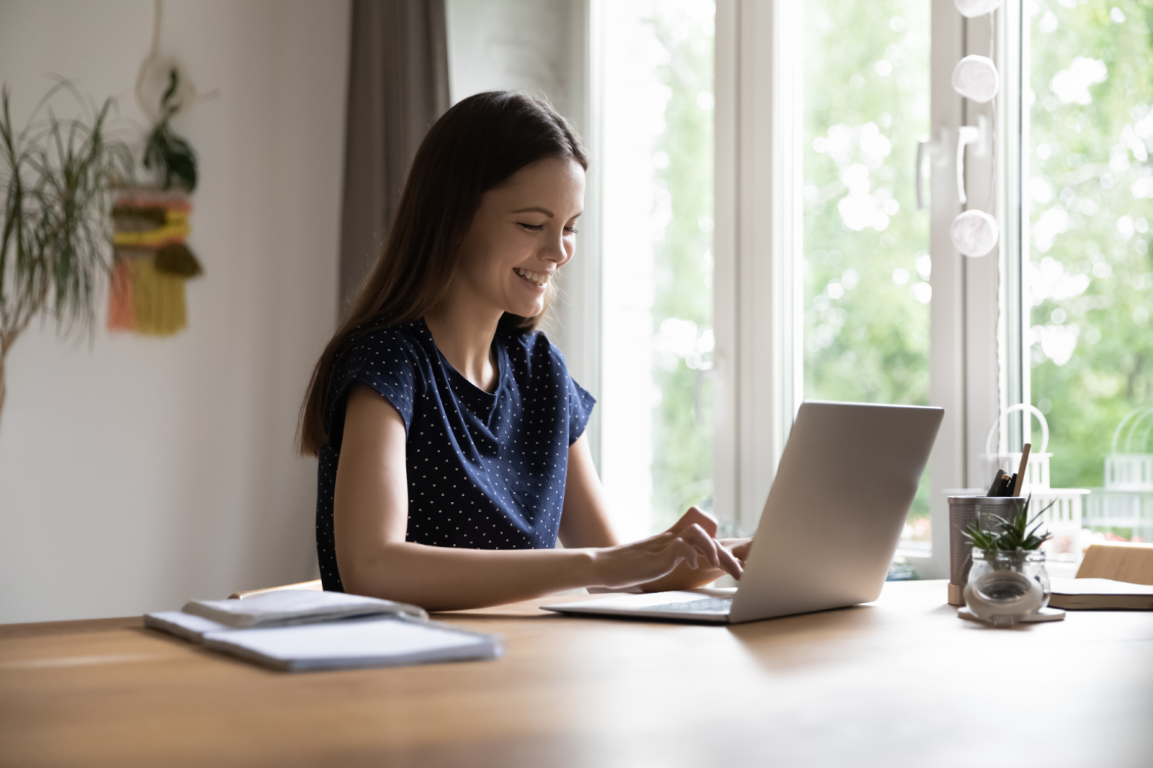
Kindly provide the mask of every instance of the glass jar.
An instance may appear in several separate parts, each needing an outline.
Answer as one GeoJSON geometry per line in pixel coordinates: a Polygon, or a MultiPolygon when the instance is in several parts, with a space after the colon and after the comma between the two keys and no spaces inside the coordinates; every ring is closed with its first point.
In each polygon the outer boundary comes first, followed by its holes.
{"type": "Polygon", "coordinates": [[[1048,605],[1051,590],[1044,553],[1039,551],[990,552],[975,548],[972,551],[972,565],[964,591],[965,602],[971,612],[979,619],[995,626],[1012,626],[1026,616],[1036,613],[1048,605]]]}

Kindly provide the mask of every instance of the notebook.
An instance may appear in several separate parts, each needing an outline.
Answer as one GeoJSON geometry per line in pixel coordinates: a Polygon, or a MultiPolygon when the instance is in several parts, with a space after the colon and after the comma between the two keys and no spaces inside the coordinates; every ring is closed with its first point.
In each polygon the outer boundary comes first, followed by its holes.
{"type": "Polygon", "coordinates": [[[144,614],[144,626],[160,630],[195,643],[201,643],[204,635],[210,632],[216,632],[228,630],[228,626],[212,620],[179,611],[171,611],[144,614]]]}
{"type": "Polygon", "coordinates": [[[285,590],[257,595],[245,600],[190,601],[183,611],[156,612],[144,615],[145,625],[217,651],[278,670],[295,671],[398,666],[437,662],[494,659],[504,654],[501,637],[476,633],[429,621],[423,609],[401,603],[330,592],[285,590]]]}
{"type": "Polygon", "coordinates": [[[192,600],[185,604],[182,612],[202,617],[235,628],[249,628],[283,626],[369,615],[406,615],[420,619],[427,619],[428,615],[423,609],[412,605],[374,598],[337,592],[306,590],[279,590],[252,596],[246,599],[206,600],[192,600]]]}
{"type": "Polygon", "coordinates": [[[1051,579],[1051,595],[1049,605],[1068,610],[1153,610],[1153,586],[1144,585],[1099,578],[1083,578],[1079,579],[1051,579]]]}
{"type": "Polygon", "coordinates": [[[204,647],[220,651],[275,669],[293,671],[401,666],[436,662],[493,659],[503,654],[503,645],[497,637],[470,632],[443,624],[399,616],[371,617],[297,626],[215,632],[204,635],[204,647]]]}

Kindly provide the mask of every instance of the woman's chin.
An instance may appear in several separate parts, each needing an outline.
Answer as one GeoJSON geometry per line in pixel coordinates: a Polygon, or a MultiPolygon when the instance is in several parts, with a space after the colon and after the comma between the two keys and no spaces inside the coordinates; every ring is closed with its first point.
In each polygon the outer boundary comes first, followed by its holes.
{"type": "Polygon", "coordinates": [[[528,318],[535,317],[543,313],[544,309],[543,302],[535,303],[521,305],[514,305],[506,307],[506,312],[522,317],[528,318]]]}

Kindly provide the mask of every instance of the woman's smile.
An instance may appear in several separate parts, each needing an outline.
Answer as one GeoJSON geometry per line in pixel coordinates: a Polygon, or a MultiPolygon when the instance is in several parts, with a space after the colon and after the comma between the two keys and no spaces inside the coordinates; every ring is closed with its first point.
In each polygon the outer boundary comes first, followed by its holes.
{"type": "Polygon", "coordinates": [[[533,285],[539,290],[543,291],[547,286],[552,273],[540,273],[531,271],[518,267],[514,267],[513,270],[521,279],[533,285]]]}

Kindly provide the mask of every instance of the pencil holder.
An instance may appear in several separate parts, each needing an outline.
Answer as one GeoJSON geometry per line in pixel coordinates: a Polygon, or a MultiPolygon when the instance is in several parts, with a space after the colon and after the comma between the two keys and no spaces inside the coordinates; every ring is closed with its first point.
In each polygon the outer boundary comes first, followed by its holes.
{"type": "Polygon", "coordinates": [[[948,587],[948,604],[956,606],[964,606],[965,602],[963,593],[972,563],[972,544],[964,535],[964,531],[973,523],[978,522],[979,515],[995,514],[1007,519],[1026,499],[1019,497],[955,496],[948,496],[949,507],[950,579],[948,587]]]}

